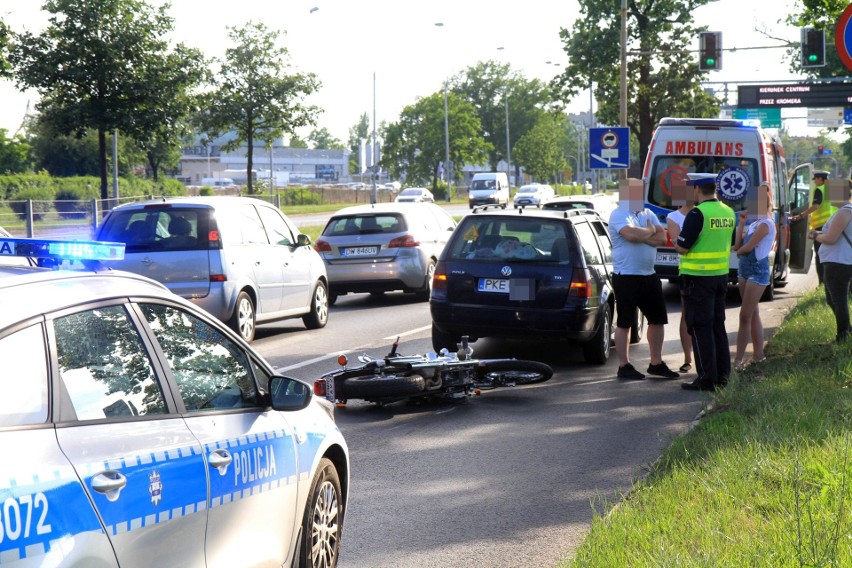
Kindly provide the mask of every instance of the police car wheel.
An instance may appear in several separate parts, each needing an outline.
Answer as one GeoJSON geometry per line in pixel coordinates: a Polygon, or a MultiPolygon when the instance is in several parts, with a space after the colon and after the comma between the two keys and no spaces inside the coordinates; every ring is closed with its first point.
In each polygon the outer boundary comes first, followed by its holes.
{"type": "Polygon", "coordinates": [[[330,567],[336,565],[338,559],[343,518],[343,499],[339,475],[333,463],[328,458],[322,458],[312,484],[303,519],[299,564],[300,568],[330,567]]]}

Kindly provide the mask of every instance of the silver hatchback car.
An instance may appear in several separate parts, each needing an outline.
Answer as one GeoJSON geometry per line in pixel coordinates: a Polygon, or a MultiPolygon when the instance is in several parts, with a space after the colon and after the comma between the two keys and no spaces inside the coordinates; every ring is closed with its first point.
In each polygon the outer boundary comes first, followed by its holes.
{"type": "MultiPolygon", "coordinates": [[[[0,265],[0,358],[4,366],[0,378],[0,445],[5,453],[0,463],[0,565],[13,567],[58,566],[189,566],[328,567],[336,565],[349,488],[349,459],[347,445],[333,418],[333,407],[304,382],[279,375],[239,337],[211,315],[175,295],[164,286],[140,275],[93,267],[79,271],[0,265]]],[[[121,244],[47,241],[0,238],[0,257],[36,256],[43,265],[66,258],[84,259],[121,257],[121,244]]]]}
{"type": "Polygon", "coordinates": [[[223,197],[169,198],[119,206],[108,213],[97,232],[97,240],[126,243],[125,260],[108,262],[110,267],[144,275],[163,283],[175,293],[193,302],[228,324],[247,341],[254,339],[256,324],[300,316],[308,329],[325,327],[328,317],[328,283],[324,262],[312,248],[309,236],[300,233],[293,223],[276,207],[256,198],[223,197]]]}
{"type": "Polygon", "coordinates": [[[384,203],[343,208],[332,216],[314,246],[325,262],[329,279],[329,303],[334,304],[338,296],[352,292],[380,294],[388,291],[399,290],[415,293],[423,302],[429,299],[434,271],[439,256],[456,225],[456,221],[440,207],[430,203],[384,203]]]}

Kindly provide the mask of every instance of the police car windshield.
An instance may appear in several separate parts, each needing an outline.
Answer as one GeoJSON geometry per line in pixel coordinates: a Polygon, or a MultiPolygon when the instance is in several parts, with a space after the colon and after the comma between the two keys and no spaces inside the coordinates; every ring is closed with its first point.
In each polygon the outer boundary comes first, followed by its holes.
{"type": "MultiPolygon", "coordinates": [[[[658,156],[653,163],[647,191],[646,200],[650,204],[671,209],[677,208],[672,205],[670,186],[673,179],[679,178],[686,179],[688,173],[718,173],[727,168],[739,168],[745,171],[751,180],[759,180],[757,160],[734,157],[710,156],[658,156]]],[[[725,201],[735,210],[745,210],[745,194],[743,197],[733,202],[725,201]]]]}

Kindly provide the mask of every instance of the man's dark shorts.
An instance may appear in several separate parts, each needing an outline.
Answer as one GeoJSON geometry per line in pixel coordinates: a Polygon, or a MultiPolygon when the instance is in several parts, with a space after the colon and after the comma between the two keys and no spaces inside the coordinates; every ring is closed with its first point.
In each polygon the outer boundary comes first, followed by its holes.
{"type": "Polygon", "coordinates": [[[631,328],[636,322],[636,307],[640,309],[644,315],[648,324],[653,325],[659,324],[664,325],[668,323],[666,306],[662,291],[662,284],[658,275],[623,275],[613,274],[613,284],[616,300],[616,326],[620,328],[631,328]]]}

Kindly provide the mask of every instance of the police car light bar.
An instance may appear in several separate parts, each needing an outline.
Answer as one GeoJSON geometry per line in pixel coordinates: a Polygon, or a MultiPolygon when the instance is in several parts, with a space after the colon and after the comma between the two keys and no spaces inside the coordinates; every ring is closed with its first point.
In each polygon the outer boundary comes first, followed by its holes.
{"type": "Polygon", "coordinates": [[[10,256],[34,258],[40,261],[60,261],[119,260],[124,259],[125,243],[94,241],[69,241],[22,238],[0,238],[0,256],[10,256]]]}

